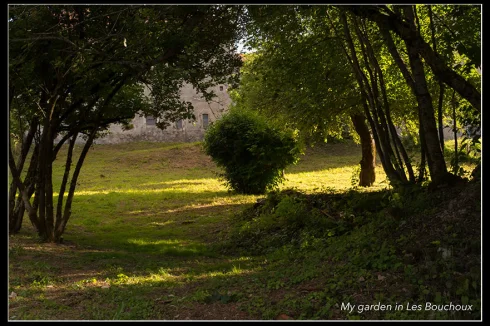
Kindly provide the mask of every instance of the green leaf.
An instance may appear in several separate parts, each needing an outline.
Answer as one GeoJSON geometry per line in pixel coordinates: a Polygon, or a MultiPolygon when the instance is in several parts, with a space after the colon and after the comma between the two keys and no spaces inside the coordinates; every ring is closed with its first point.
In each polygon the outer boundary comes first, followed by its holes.
{"type": "Polygon", "coordinates": [[[436,303],[441,303],[442,299],[441,296],[441,292],[436,292],[435,298],[434,301],[436,303]]]}

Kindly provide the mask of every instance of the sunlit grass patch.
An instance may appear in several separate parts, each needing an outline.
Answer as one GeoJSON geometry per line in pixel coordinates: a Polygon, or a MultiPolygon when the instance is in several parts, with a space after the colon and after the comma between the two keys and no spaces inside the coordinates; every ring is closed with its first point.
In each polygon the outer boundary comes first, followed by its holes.
{"type": "MultiPolygon", "coordinates": [[[[333,168],[328,168],[321,170],[310,172],[299,172],[295,173],[286,171],[285,175],[286,181],[281,187],[282,189],[293,188],[309,193],[322,191],[322,189],[327,189],[346,190],[353,187],[353,179],[358,178],[358,165],[354,164],[333,168]]],[[[380,164],[376,168],[376,180],[372,187],[363,189],[367,191],[373,191],[386,188],[387,184],[386,176],[380,164]]],[[[358,184],[355,182],[354,186],[358,184]]]]}
{"type": "Polygon", "coordinates": [[[255,269],[254,268],[250,269],[243,267],[238,264],[234,264],[230,266],[232,267],[227,266],[223,268],[213,268],[213,270],[199,274],[194,278],[197,280],[201,279],[205,280],[209,278],[222,277],[236,276],[243,275],[251,273],[253,273],[255,269]]]}

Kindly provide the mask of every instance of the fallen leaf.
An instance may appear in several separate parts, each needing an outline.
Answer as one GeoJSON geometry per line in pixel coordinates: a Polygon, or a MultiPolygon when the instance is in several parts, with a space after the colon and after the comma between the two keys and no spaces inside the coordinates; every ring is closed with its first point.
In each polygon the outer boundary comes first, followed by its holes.
{"type": "Polygon", "coordinates": [[[110,288],[110,285],[108,284],[104,284],[100,287],[105,289],[107,288],[110,288]]]}
{"type": "Polygon", "coordinates": [[[18,296],[17,295],[16,293],[12,291],[10,295],[9,294],[9,298],[14,299],[18,296]]]}
{"type": "Polygon", "coordinates": [[[364,282],[365,280],[363,276],[362,276],[357,280],[360,282],[364,282]]]}
{"type": "Polygon", "coordinates": [[[378,280],[382,281],[383,280],[387,277],[380,275],[378,275],[378,280]]]}

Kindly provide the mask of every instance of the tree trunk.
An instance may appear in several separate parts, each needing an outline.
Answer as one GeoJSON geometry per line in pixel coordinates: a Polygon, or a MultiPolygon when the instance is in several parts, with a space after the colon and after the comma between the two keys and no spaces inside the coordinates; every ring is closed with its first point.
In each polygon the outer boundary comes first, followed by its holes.
{"type": "Polygon", "coordinates": [[[76,128],[72,130],[71,130],[61,138],[54,148],[53,151],[52,157],[53,161],[56,159],[57,155],[63,144],[75,134],[77,134],[78,136],[79,130],[80,129],[76,128]]]}
{"type": "MultiPolygon", "coordinates": [[[[366,88],[372,89],[368,92],[368,96],[372,97],[371,103],[372,105],[371,109],[376,125],[378,135],[385,154],[385,159],[390,166],[394,165],[394,169],[403,181],[407,181],[404,177],[403,171],[391,146],[390,140],[389,129],[383,108],[379,100],[378,80],[376,72],[374,74],[369,66],[369,62],[366,61],[366,67],[370,76],[371,84],[368,83],[367,78],[365,80],[366,88]]],[[[364,48],[361,43],[361,48],[366,60],[367,58],[364,48]]],[[[362,43],[363,40],[359,39],[362,43]]]]}
{"type": "MultiPolygon", "coordinates": [[[[427,148],[426,143],[422,125],[419,125],[419,138],[421,154],[421,161],[419,167],[419,176],[417,182],[419,183],[423,182],[426,178],[425,173],[426,175],[426,168],[427,148]]],[[[421,122],[419,118],[419,123],[423,123],[421,122]]]]}
{"type": "MultiPolygon", "coordinates": [[[[415,87],[415,83],[412,75],[409,71],[406,65],[403,61],[399,53],[388,29],[384,29],[380,27],[381,35],[386,46],[392,57],[399,68],[405,80],[409,86],[415,96],[416,96],[417,92],[415,87]]],[[[417,181],[419,183],[425,180],[425,171],[427,152],[426,144],[423,129],[424,131],[423,122],[419,118],[419,138],[421,149],[421,160],[418,171],[419,171],[419,175],[417,181]]],[[[420,117],[420,108],[418,105],[418,114],[420,117]]]]}
{"type": "MultiPolygon", "coordinates": [[[[427,86],[423,64],[415,47],[415,44],[409,41],[405,41],[406,45],[414,82],[414,89],[419,108],[419,115],[420,125],[423,129],[427,150],[427,160],[432,181],[436,184],[445,182],[448,174],[443,154],[441,150],[435,118],[433,105],[431,96],[427,86]]],[[[413,19],[413,12],[411,6],[404,6],[405,16],[415,30],[415,25],[413,19]]]]}
{"type": "Polygon", "coordinates": [[[456,174],[457,173],[459,169],[458,154],[458,148],[457,131],[456,110],[457,105],[456,102],[455,97],[455,93],[453,90],[452,100],[451,100],[453,111],[453,122],[454,142],[454,154],[455,152],[453,172],[456,174]]]}
{"type": "MultiPolygon", "coordinates": [[[[443,122],[443,110],[444,88],[444,84],[439,80],[439,91],[438,110],[437,112],[438,116],[437,121],[438,119],[438,126],[439,138],[441,146],[441,149],[444,153],[444,138],[443,127],[444,129],[443,122]]],[[[437,50],[437,44],[435,36],[436,32],[436,29],[433,21],[432,6],[428,5],[429,18],[429,22],[431,31],[431,37],[433,49],[435,54],[438,55],[437,50]]],[[[419,33],[420,31],[420,25],[419,27],[419,33]]]]}
{"type": "Polygon", "coordinates": [[[46,220],[46,194],[45,190],[46,184],[46,168],[47,170],[46,161],[46,153],[48,145],[48,136],[49,122],[48,118],[44,118],[43,126],[42,131],[39,149],[38,172],[36,183],[36,192],[35,197],[38,198],[37,205],[38,212],[39,226],[38,234],[42,240],[47,241],[48,239],[46,220]]]}
{"type": "MultiPolygon", "coordinates": [[[[37,156],[38,146],[36,143],[31,159],[30,165],[25,178],[24,183],[26,187],[27,197],[30,200],[34,192],[35,186],[35,177],[37,166],[37,156]]],[[[12,220],[14,224],[14,228],[12,231],[14,234],[19,232],[21,228],[23,219],[24,213],[26,209],[24,202],[22,198],[22,194],[20,194],[17,199],[12,215],[12,220]]],[[[38,221],[31,221],[31,223],[35,228],[38,221]]]]}
{"type": "Polygon", "coordinates": [[[76,186],[79,174],[85,158],[92,144],[96,134],[98,128],[99,127],[95,126],[88,138],[83,148],[77,163],[73,174],[70,182],[70,186],[62,218],[61,222],[56,221],[57,227],[54,233],[54,238],[55,242],[60,242],[68,221],[71,216],[71,208],[75,191],[76,186]]]}
{"type": "MultiPolygon", "coordinates": [[[[37,230],[39,230],[41,226],[37,218],[37,211],[33,204],[31,205],[26,187],[20,178],[20,174],[17,169],[15,161],[13,157],[11,148],[10,143],[10,137],[9,139],[9,165],[13,179],[16,183],[25,206],[29,214],[29,217],[32,222],[37,230]]],[[[38,206],[36,202],[35,206],[38,206]]]]}
{"type": "Polygon", "coordinates": [[[444,130],[443,121],[443,109],[444,89],[444,84],[441,82],[439,82],[439,91],[438,112],[438,127],[439,137],[441,149],[444,153],[444,146],[445,148],[444,141],[444,135],[443,128],[444,130]]]}
{"type": "Polygon", "coordinates": [[[45,94],[42,102],[45,108],[46,115],[43,120],[42,132],[39,149],[39,157],[38,172],[36,197],[38,197],[38,214],[41,228],[38,231],[40,237],[45,241],[54,241],[54,216],[53,195],[52,172],[52,167],[54,152],[54,139],[56,136],[56,130],[58,126],[58,120],[56,118],[56,105],[61,96],[51,97],[53,103],[49,104],[49,100],[44,100],[48,97],[45,94]],[[48,103],[51,107],[47,107],[48,103]]]}
{"type": "MultiPolygon", "coordinates": [[[[22,215],[15,214],[16,204],[15,198],[17,193],[17,183],[13,180],[12,180],[9,191],[9,230],[10,234],[19,232],[22,224],[23,210],[22,211],[22,215]]],[[[18,172],[21,173],[30,148],[38,125],[36,118],[31,122],[29,130],[27,134],[24,138],[22,144],[20,156],[17,165],[18,172]]],[[[20,203],[19,199],[16,203],[20,203]]],[[[21,196],[18,197],[21,198],[21,196]]]]}
{"type": "MultiPolygon", "coordinates": [[[[23,182],[26,188],[27,199],[30,200],[35,190],[35,184],[37,172],[39,148],[39,144],[37,142],[34,148],[30,161],[28,170],[25,178],[23,182]]],[[[17,228],[18,228],[16,232],[20,231],[22,220],[26,207],[21,195],[20,194],[13,213],[17,222],[17,228]]],[[[29,214],[29,218],[31,219],[31,224],[37,229],[38,222],[37,219],[37,214],[33,215],[29,214]]],[[[36,211],[37,207],[37,201],[36,204],[33,204],[33,210],[36,211]]]]}
{"type": "Polygon", "coordinates": [[[393,155],[389,141],[379,122],[379,118],[377,114],[375,99],[374,101],[369,83],[366,76],[361,69],[352,38],[350,34],[347,18],[344,12],[341,11],[340,18],[343,25],[345,38],[352,57],[350,57],[345,49],[343,49],[352,67],[362,95],[364,102],[364,110],[370,124],[378,153],[384,169],[389,180],[394,184],[403,183],[403,180],[396,169],[393,167],[390,156],[393,155]],[[369,105],[372,109],[373,116],[372,118],[367,103],[369,103],[369,105]]]}
{"type": "MultiPolygon", "coordinates": [[[[400,167],[403,167],[403,163],[406,166],[409,177],[410,182],[415,182],[415,178],[410,160],[406,151],[399,137],[395,127],[391,118],[391,113],[386,90],[383,73],[380,66],[367,34],[365,32],[364,37],[364,41],[366,45],[367,50],[372,63],[379,76],[379,85],[381,92],[383,101],[383,105],[385,110],[387,128],[391,137],[399,163],[400,167]],[[400,156],[400,151],[403,158],[403,161],[400,156]]],[[[399,171],[404,177],[404,172],[403,168],[399,171]]],[[[362,35],[360,30],[358,27],[359,35],[362,35]]]]}
{"type": "Polygon", "coordinates": [[[52,157],[53,151],[53,136],[51,123],[50,125],[46,139],[47,145],[45,149],[45,180],[44,184],[45,200],[45,208],[46,212],[45,214],[46,236],[46,240],[50,241],[50,242],[54,241],[54,216],[53,195],[52,172],[52,165],[53,161],[52,157]]]}
{"type": "Polygon", "coordinates": [[[376,153],[376,149],[374,140],[372,136],[366,123],[366,117],[361,114],[352,114],[350,117],[356,131],[360,137],[362,153],[362,157],[360,163],[361,169],[359,179],[359,186],[366,187],[371,186],[375,181],[376,176],[375,171],[376,153]]]}
{"type": "Polygon", "coordinates": [[[78,134],[79,133],[75,133],[72,137],[70,141],[66,160],[65,169],[58,197],[56,216],[56,221],[55,230],[59,229],[61,224],[62,218],[63,199],[66,188],[66,184],[67,184],[72,163],[72,158],[73,150],[78,134]]]}

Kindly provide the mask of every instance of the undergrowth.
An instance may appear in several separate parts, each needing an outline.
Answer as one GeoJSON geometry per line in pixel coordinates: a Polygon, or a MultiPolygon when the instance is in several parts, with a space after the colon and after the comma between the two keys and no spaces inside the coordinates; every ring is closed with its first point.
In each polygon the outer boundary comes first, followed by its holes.
{"type": "MultiPolygon", "coordinates": [[[[234,226],[221,250],[228,253],[266,255],[273,265],[282,266],[282,272],[271,275],[267,283],[269,289],[276,290],[309,280],[317,280],[318,287],[307,299],[293,303],[280,301],[290,308],[288,314],[298,319],[478,319],[480,315],[480,295],[481,283],[480,262],[479,214],[468,205],[478,205],[477,197],[470,195],[468,200],[459,200],[460,188],[449,189],[430,192],[426,187],[412,186],[373,192],[360,192],[353,190],[343,194],[332,192],[307,194],[291,189],[271,193],[235,217],[234,226]],[[471,307],[471,311],[441,311],[428,308],[451,304],[471,307]],[[393,307],[384,311],[376,310],[371,306],[380,303],[393,307]],[[463,215],[448,217],[452,212],[446,209],[448,205],[463,215]],[[357,308],[350,312],[341,303],[349,302],[357,308]]],[[[250,308],[257,313],[270,314],[272,307],[250,308]]],[[[478,194],[478,186],[472,185],[472,195],[478,194]]]]}

